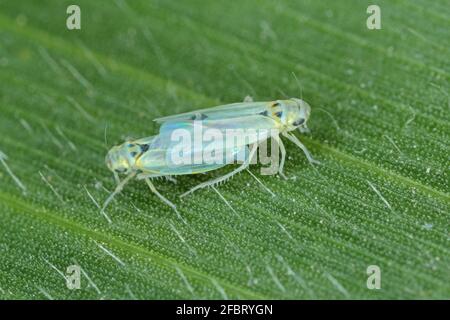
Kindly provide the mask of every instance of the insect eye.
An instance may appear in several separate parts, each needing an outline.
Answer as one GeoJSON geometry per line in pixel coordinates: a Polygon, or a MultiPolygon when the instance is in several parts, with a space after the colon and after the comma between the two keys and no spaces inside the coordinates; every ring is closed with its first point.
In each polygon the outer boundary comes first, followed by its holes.
{"type": "Polygon", "coordinates": [[[143,153],[149,150],[150,145],[149,144],[145,144],[143,145],[139,145],[141,152],[143,153]]]}
{"type": "Polygon", "coordinates": [[[302,118],[298,120],[293,123],[294,126],[298,126],[302,125],[305,121],[305,120],[306,119],[302,118]]]}
{"type": "Polygon", "coordinates": [[[281,118],[283,114],[283,112],[281,111],[277,112],[275,114],[276,117],[281,118]]]}

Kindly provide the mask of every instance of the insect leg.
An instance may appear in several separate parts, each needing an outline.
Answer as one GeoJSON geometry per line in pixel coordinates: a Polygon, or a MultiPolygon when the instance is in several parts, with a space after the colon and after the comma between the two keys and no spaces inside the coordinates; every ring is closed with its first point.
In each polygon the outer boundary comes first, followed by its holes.
{"type": "MultiPolygon", "coordinates": [[[[175,205],[170,201],[158,192],[157,190],[152,183],[149,178],[146,178],[144,179],[147,184],[152,192],[158,196],[163,202],[169,206],[181,217],[175,205]]],[[[184,221],[183,218],[182,220],[184,221]]]]}
{"type": "Polygon", "coordinates": [[[146,178],[155,178],[160,177],[160,175],[151,173],[141,173],[137,175],[137,179],[140,180],[142,180],[146,178]]]}
{"type": "Polygon", "coordinates": [[[303,126],[298,127],[298,131],[301,133],[310,133],[310,130],[306,125],[305,123],[303,126]]]}
{"type": "Polygon", "coordinates": [[[177,183],[177,181],[174,177],[170,176],[164,176],[167,180],[175,184],[177,183]]]}
{"type": "Polygon", "coordinates": [[[103,205],[102,210],[101,208],[101,213],[104,214],[104,211],[108,205],[113,199],[116,195],[122,191],[124,186],[136,175],[136,172],[131,172],[128,176],[119,183],[118,184],[115,189],[106,200],[103,205]]]}
{"type": "Polygon", "coordinates": [[[308,160],[311,164],[320,164],[320,162],[314,159],[306,147],[299,141],[295,135],[291,135],[288,133],[284,132],[283,135],[295,144],[300,148],[301,148],[308,160]]]}
{"type": "Polygon", "coordinates": [[[286,151],[283,143],[279,136],[280,135],[272,136],[272,138],[274,138],[278,145],[280,150],[281,156],[278,173],[282,178],[287,179],[286,175],[283,172],[284,165],[286,156],[286,151]]]}
{"type": "Polygon", "coordinates": [[[247,95],[244,99],[243,102],[253,102],[254,101],[252,96],[247,95]]]}
{"type": "Polygon", "coordinates": [[[114,171],[113,173],[114,177],[115,180],[117,185],[120,184],[120,179],[118,173],[114,171]]]}
{"type": "Polygon", "coordinates": [[[177,183],[177,179],[172,176],[164,175],[161,174],[161,175],[153,173],[141,173],[137,175],[137,179],[140,180],[147,178],[164,178],[169,181],[175,184],[177,183]]]}
{"type": "Polygon", "coordinates": [[[202,183],[194,187],[180,196],[181,197],[183,197],[199,189],[207,187],[224,181],[230,178],[234,175],[246,169],[249,165],[252,159],[256,152],[257,148],[257,144],[254,144],[251,149],[249,156],[242,164],[242,165],[237,168],[231,172],[221,177],[208,181],[202,183]]]}

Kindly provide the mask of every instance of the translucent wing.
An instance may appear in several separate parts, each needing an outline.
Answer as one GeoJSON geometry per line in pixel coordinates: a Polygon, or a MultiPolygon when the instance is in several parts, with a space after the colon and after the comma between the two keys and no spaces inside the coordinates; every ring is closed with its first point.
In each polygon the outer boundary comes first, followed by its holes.
{"type": "Polygon", "coordinates": [[[176,144],[180,143],[179,136],[187,136],[191,138],[190,145],[191,143],[193,153],[200,152],[207,146],[208,142],[204,142],[202,136],[198,137],[198,134],[203,135],[210,133],[216,136],[219,135],[213,142],[220,148],[229,149],[232,147],[237,148],[266,140],[270,135],[270,130],[277,128],[277,123],[271,118],[261,115],[253,115],[238,118],[214,120],[210,119],[199,121],[192,121],[192,120],[177,122],[167,122],[162,125],[160,129],[159,139],[162,144],[169,148],[173,148],[176,144]],[[201,141],[200,144],[195,142],[201,141]]]}
{"type": "Polygon", "coordinates": [[[184,156],[192,160],[186,163],[179,163],[174,156],[174,148],[176,144],[163,142],[159,136],[151,141],[149,149],[139,158],[138,167],[144,174],[148,174],[156,176],[171,175],[177,175],[194,174],[206,172],[218,169],[229,164],[245,161],[249,155],[248,147],[244,146],[231,150],[221,149],[216,162],[208,161],[202,158],[198,158],[202,161],[196,163],[194,160],[196,155],[198,156],[203,154],[203,150],[197,152],[190,148],[185,152],[184,156]]]}
{"type": "Polygon", "coordinates": [[[213,120],[224,119],[247,116],[252,115],[257,115],[266,111],[270,106],[272,102],[243,102],[241,103],[236,103],[223,105],[210,108],[197,110],[185,113],[155,119],[154,121],[160,123],[180,121],[197,120],[202,120],[209,119],[213,120]]]}

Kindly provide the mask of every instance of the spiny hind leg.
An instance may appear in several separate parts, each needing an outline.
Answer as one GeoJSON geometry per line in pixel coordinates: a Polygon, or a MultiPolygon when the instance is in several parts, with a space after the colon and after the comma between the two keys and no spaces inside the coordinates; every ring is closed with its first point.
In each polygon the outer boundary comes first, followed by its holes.
{"type": "Polygon", "coordinates": [[[188,191],[182,194],[180,197],[183,197],[187,195],[196,191],[196,190],[211,186],[213,186],[231,178],[234,175],[245,169],[249,166],[249,164],[246,160],[241,166],[229,173],[225,175],[209,181],[204,182],[192,188],[188,191]]]}
{"type": "Polygon", "coordinates": [[[183,197],[199,189],[204,188],[209,186],[213,186],[230,178],[234,175],[246,169],[249,165],[252,159],[255,154],[257,149],[257,145],[255,144],[254,144],[251,149],[249,156],[242,164],[242,165],[225,175],[209,181],[204,182],[194,187],[188,191],[181,195],[181,197],[183,197]]]}
{"type": "Polygon", "coordinates": [[[177,184],[177,180],[172,176],[164,176],[166,179],[167,180],[175,184],[177,184]]]}
{"type": "Polygon", "coordinates": [[[304,153],[307,158],[308,161],[312,164],[320,164],[320,161],[314,159],[313,157],[305,146],[299,141],[295,135],[292,135],[288,133],[283,133],[283,135],[299,147],[304,153]]]}
{"type": "Polygon", "coordinates": [[[141,173],[137,175],[137,179],[140,180],[148,178],[164,178],[169,181],[175,184],[177,183],[177,181],[173,176],[163,175],[159,175],[151,173],[152,174],[146,173],[141,173]]]}

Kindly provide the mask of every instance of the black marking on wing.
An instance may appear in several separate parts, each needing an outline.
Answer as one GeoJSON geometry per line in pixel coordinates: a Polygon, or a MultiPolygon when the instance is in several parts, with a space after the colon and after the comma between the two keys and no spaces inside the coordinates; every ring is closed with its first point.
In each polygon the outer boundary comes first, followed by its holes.
{"type": "Polygon", "coordinates": [[[198,114],[196,114],[191,116],[190,119],[191,120],[203,120],[209,117],[206,117],[208,116],[202,113],[198,114]]]}
{"type": "Polygon", "coordinates": [[[259,114],[264,116],[268,116],[268,111],[267,110],[265,111],[259,113],[259,114]]]}

